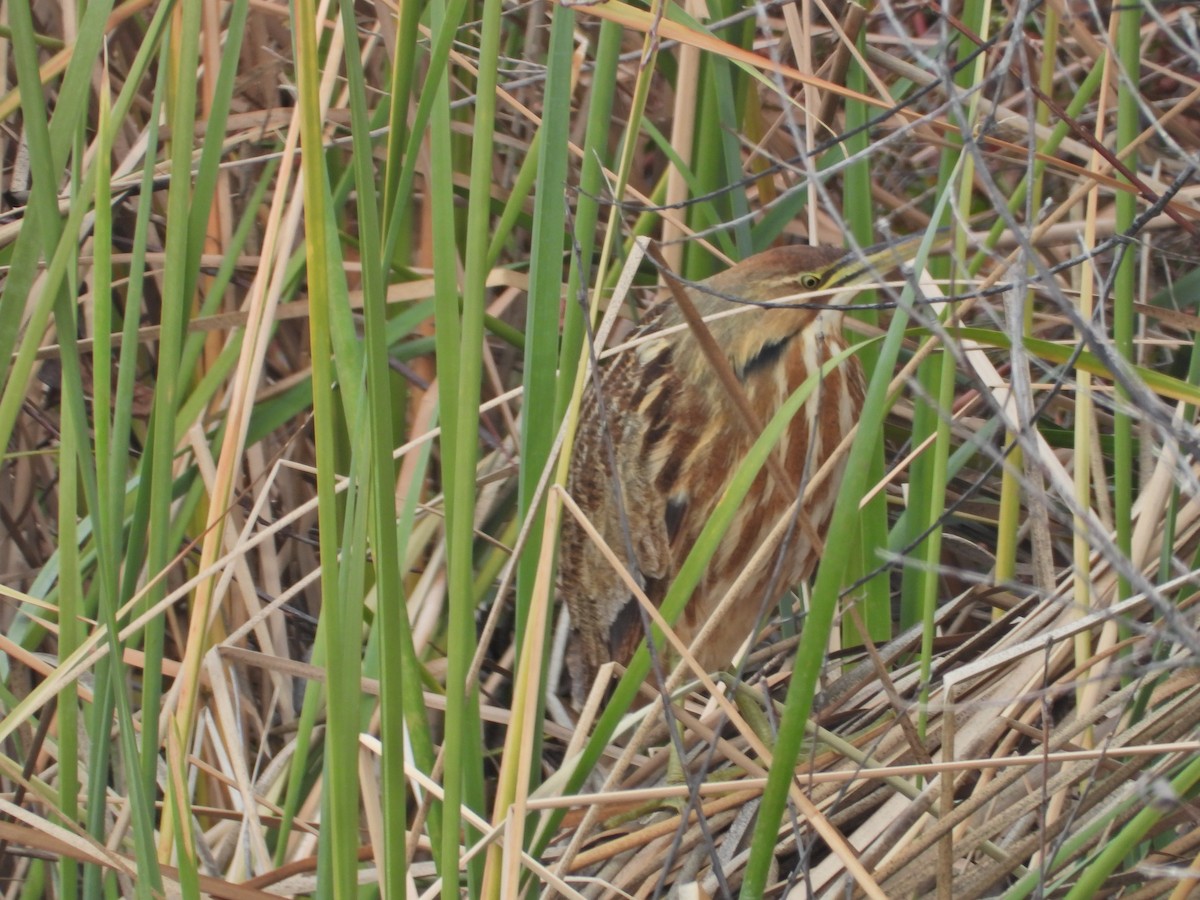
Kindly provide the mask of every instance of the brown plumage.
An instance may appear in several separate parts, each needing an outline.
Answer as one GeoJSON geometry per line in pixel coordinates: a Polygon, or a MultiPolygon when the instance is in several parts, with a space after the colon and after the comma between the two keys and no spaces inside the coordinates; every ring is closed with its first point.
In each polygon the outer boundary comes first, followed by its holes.
{"type": "MultiPolygon", "coordinates": [[[[757,434],[749,433],[693,333],[688,329],[651,339],[617,357],[602,373],[602,405],[590,383],[584,396],[568,490],[616,554],[628,563],[627,546],[633,546],[633,571],[652,601],[659,604],[757,434]],[[622,506],[630,537],[623,536],[622,506]]],[[[863,399],[862,371],[854,358],[827,375],[800,413],[795,416],[776,450],[791,483],[790,491],[763,468],[674,629],[689,644],[753,556],[755,550],[795,498],[794,490],[823,464],[860,415],[863,399]]],[[[842,348],[841,309],[783,309],[756,308],[708,323],[711,334],[730,364],[761,425],[809,375],[842,348]]],[[[567,659],[574,705],[581,705],[601,665],[610,660],[626,664],[644,635],[636,600],[575,521],[566,518],[560,544],[560,590],[572,617],[567,659]]],[[[842,304],[854,296],[850,286],[863,280],[863,269],[837,248],[792,246],[760,253],[705,281],[714,293],[688,290],[691,300],[704,317],[736,306],[720,294],[767,303],[822,288],[845,288],[823,301],[842,304]]],[[[709,671],[727,666],[763,610],[791,585],[810,576],[817,560],[809,528],[796,528],[777,572],[773,560],[755,570],[738,598],[736,620],[725,623],[696,655],[709,671]]],[[[804,506],[811,525],[823,536],[842,475],[839,469],[804,506]]],[[[640,333],[649,335],[684,322],[678,307],[669,297],[652,309],[640,333]]]]}

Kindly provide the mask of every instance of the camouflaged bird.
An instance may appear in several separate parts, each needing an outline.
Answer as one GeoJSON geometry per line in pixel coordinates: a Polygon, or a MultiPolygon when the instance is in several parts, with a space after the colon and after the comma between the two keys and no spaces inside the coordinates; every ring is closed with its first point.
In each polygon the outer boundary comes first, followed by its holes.
{"type": "MultiPolygon", "coordinates": [[[[591,381],[585,391],[567,490],[658,606],[757,435],[748,432],[690,328],[654,336],[685,321],[676,304],[669,298],[653,307],[638,334],[649,339],[615,358],[601,373],[602,404],[591,381]]],[[[872,260],[830,247],[789,246],[757,254],[687,291],[702,316],[736,308],[731,296],[761,305],[781,301],[780,308],[759,307],[708,323],[711,334],[729,362],[760,423],[766,423],[798,386],[842,349],[841,312],[865,280],[872,260]],[[797,308],[795,295],[830,290],[818,299],[826,309],[797,308]]],[[[697,635],[809,476],[817,471],[859,419],[864,395],[862,368],[853,356],[826,375],[786,430],[775,450],[794,483],[789,491],[765,468],[759,473],[674,629],[687,644],[697,635]]],[[[644,636],[636,599],[576,522],[568,516],[560,535],[559,590],[568,605],[571,623],[567,657],[573,705],[580,708],[601,666],[611,660],[625,665],[644,636]]],[[[709,672],[726,666],[754,628],[761,612],[790,586],[810,576],[817,561],[812,528],[796,527],[777,567],[774,553],[744,580],[732,615],[695,654],[709,672]]],[[[842,464],[804,504],[808,520],[823,538],[841,480],[842,464]]]]}

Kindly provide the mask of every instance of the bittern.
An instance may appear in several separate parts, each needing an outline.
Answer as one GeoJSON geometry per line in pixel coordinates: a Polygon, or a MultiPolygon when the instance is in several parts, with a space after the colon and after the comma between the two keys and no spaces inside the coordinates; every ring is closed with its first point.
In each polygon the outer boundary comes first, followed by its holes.
{"type": "MultiPolygon", "coordinates": [[[[590,384],[585,392],[567,490],[656,605],[661,601],[757,434],[748,430],[729,390],[718,380],[696,334],[687,328],[655,337],[685,322],[678,305],[669,298],[652,307],[638,335],[648,337],[604,369],[598,393],[590,384]]],[[[786,246],[755,255],[687,290],[695,309],[704,317],[736,307],[735,298],[760,307],[707,324],[760,424],[766,423],[798,386],[844,348],[841,332],[842,311],[878,265],[887,270],[900,260],[894,248],[875,249],[864,255],[822,246],[786,246]]],[[[797,486],[827,460],[858,419],[865,395],[861,365],[852,357],[827,373],[785,432],[776,451],[791,484],[780,484],[769,468],[760,472],[673,629],[690,645],[774,525],[796,499],[797,486]]],[[[559,591],[569,607],[570,629],[567,657],[573,706],[581,707],[601,665],[611,660],[626,665],[645,633],[635,597],[576,521],[567,516],[560,538],[559,591]]],[[[840,466],[802,506],[807,527],[796,528],[781,566],[768,559],[742,580],[733,620],[723,623],[694,655],[709,672],[728,666],[769,602],[812,573],[842,477],[840,466]]]]}

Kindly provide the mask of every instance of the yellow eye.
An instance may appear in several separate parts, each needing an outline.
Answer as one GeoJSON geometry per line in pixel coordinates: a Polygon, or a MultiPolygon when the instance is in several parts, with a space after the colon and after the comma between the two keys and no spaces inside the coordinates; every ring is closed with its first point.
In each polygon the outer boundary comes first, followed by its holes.
{"type": "Polygon", "coordinates": [[[814,290],[820,285],[821,281],[820,277],[813,273],[803,273],[800,278],[800,283],[803,288],[807,290],[814,290]]]}

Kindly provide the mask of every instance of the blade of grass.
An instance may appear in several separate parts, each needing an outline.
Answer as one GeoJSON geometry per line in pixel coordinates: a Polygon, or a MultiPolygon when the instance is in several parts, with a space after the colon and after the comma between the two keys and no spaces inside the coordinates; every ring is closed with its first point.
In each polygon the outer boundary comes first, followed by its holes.
{"type": "MultiPolygon", "coordinates": [[[[858,246],[867,247],[874,244],[874,202],[872,197],[868,134],[865,128],[869,113],[868,107],[859,100],[847,98],[845,102],[845,125],[848,136],[844,144],[845,153],[853,160],[845,172],[843,214],[858,246]]],[[[862,616],[872,640],[880,644],[891,638],[892,616],[889,578],[885,572],[881,572],[863,586],[862,616]]],[[[855,580],[878,566],[875,554],[879,548],[887,546],[888,515],[886,497],[881,491],[862,511],[862,549],[857,560],[859,568],[854,574],[855,580]]],[[[847,71],[847,87],[859,93],[867,89],[866,74],[858,60],[852,56],[847,71]]],[[[884,449],[881,444],[870,463],[868,483],[878,483],[884,476],[884,449]]],[[[863,349],[860,358],[867,377],[871,378],[878,364],[876,348],[872,345],[863,349]]],[[[879,315],[875,310],[851,311],[855,317],[872,325],[878,325],[879,315]]],[[[852,626],[846,625],[844,638],[847,645],[854,646],[863,643],[852,626]]],[[[856,302],[867,308],[878,300],[878,291],[865,291],[856,302]]],[[[866,48],[866,35],[860,32],[856,40],[861,53],[866,48]]]]}
{"type": "Polygon", "coordinates": [[[335,272],[331,271],[330,260],[336,257],[336,232],[330,231],[329,190],[322,132],[322,103],[318,76],[322,69],[317,47],[317,16],[312,0],[298,0],[292,5],[294,46],[300,115],[306,255],[310,305],[309,333],[312,364],[314,434],[316,449],[319,541],[328,692],[324,800],[328,817],[322,830],[321,853],[327,865],[322,882],[337,896],[351,896],[357,889],[357,835],[359,807],[357,793],[358,651],[352,661],[338,658],[348,633],[361,616],[359,597],[341,595],[342,581],[338,557],[339,513],[336,492],[337,464],[334,436],[338,415],[335,407],[330,337],[335,272]]]}
{"type": "MultiPolygon", "coordinates": [[[[381,757],[384,846],[376,849],[376,858],[382,869],[381,885],[387,896],[401,897],[407,891],[406,840],[406,781],[404,767],[403,657],[414,653],[407,627],[408,613],[400,576],[401,568],[395,522],[394,469],[391,455],[393,426],[387,335],[385,264],[381,257],[380,216],[376,201],[374,166],[364,78],[357,42],[345,56],[352,119],[353,157],[362,268],[368,440],[358,455],[363,456],[371,527],[370,539],[382,650],[381,692],[380,696],[381,736],[385,750],[381,757]]],[[[339,4],[346,34],[356,35],[354,4],[345,0],[339,4]]],[[[356,645],[346,649],[358,655],[358,636],[347,628],[347,638],[353,637],[356,645]]]]}
{"type": "MultiPolygon", "coordinates": [[[[467,206],[461,317],[458,322],[459,347],[455,393],[442,392],[443,401],[452,400],[455,406],[448,416],[443,404],[443,421],[457,417],[453,443],[443,443],[448,464],[445,476],[449,614],[447,631],[444,830],[442,840],[442,864],[443,892],[449,897],[459,894],[459,837],[462,801],[481,799],[480,739],[475,729],[477,694],[466,685],[466,674],[475,651],[473,567],[475,484],[484,327],[488,238],[491,221],[491,194],[501,9],[500,0],[484,0],[481,10],[478,80],[476,86],[467,206]]],[[[482,870],[482,858],[472,864],[471,887],[475,893],[482,870]]],[[[475,842],[474,830],[467,828],[467,843],[475,842]]],[[[444,369],[439,357],[439,376],[444,369]]]]}
{"type": "MultiPolygon", "coordinates": [[[[559,376],[554,409],[556,421],[561,421],[572,399],[578,367],[582,357],[588,289],[600,276],[593,271],[597,222],[599,218],[601,192],[604,188],[604,168],[609,159],[608,136],[616,86],[616,72],[620,52],[621,30],[615,23],[603,21],[597,43],[584,143],[584,155],[579,176],[580,187],[574,213],[574,240],[566,291],[566,306],[563,317],[563,332],[559,357],[559,376]]],[[[532,585],[532,571],[521,570],[525,580],[518,583],[518,604],[528,595],[528,585],[532,585]]]]}
{"type": "MultiPolygon", "coordinates": [[[[1141,45],[1141,14],[1139,8],[1118,6],[1110,13],[1116,20],[1116,57],[1120,63],[1121,73],[1117,88],[1116,152],[1135,172],[1138,166],[1138,157],[1125,151],[1137,138],[1141,126],[1138,99],[1141,45]]],[[[1117,547],[1127,556],[1131,553],[1134,483],[1133,429],[1130,411],[1132,399],[1123,385],[1118,385],[1114,415],[1113,499],[1117,547]]],[[[1118,250],[1118,261],[1113,284],[1113,336],[1116,352],[1129,362],[1134,362],[1134,309],[1136,282],[1136,256],[1131,246],[1123,245],[1118,250]]],[[[1117,191],[1114,199],[1116,232],[1127,233],[1132,226],[1137,209],[1137,197],[1130,191],[1117,191]]],[[[1131,596],[1132,588],[1127,579],[1120,576],[1114,602],[1131,596]]]]}
{"type": "MultiPolygon", "coordinates": [[[[422,100],[429,96],[431,157],[429,187],[433,235],[436,358],[442,427],[443,489],[445,495],[449,591],[452,596],[447,640],[456,643],[446,651],[461,656],[453,673],[447,666],[445,723],[441,756],[443,767],[442,831],[438,855],[444,895],[458,895],[462,788],[466,712],[465,675],[471,652],[462,648],[471,580],[471,506],[474,496],[474,467],[467,444],[474,448],[477,420],[471,414],[476,405],[464,413],[458,406],[464,353],[479,353],[464,342],[465,315],[479,315],[480,297],[459,307],[457,237],[449,88],[445,79],[439,77],[434,87],[423,92],[422,100]],[[460,446],[463,459],[469,463],[464,482],[460,446]]],[[[441,2],[431,3],[431,26],[436,39],[446,31],[453,32],[459,23],[441,2]]],[[[455,3],[452,11],[462,15],[462,4],[455,3]]]]}
{"type": "MultiPolygon", "coordinates": [[[[147,558],[148,570],[158,574],[169,564],[175,550],[169,545],[175,441],[174,422],[183,395],[182,372],[177,368],[193,296],[186,294],[189,211],[192,200],[189,173],[192,147],[190,141],[196,109],[196,69],[199,58],[200,7],[180,8],[171,41],[164,44],[160,65],[167,67],[167,113],[174,137],[169,152],[175,174],[168,189],[166,251],[163,278],[165,296],[173,299],[162,307],[148,465],[150,489],[147,558]]],[[[202,652],[200,635],[208,631],[208,608],[203,590],[198,594],[185,659],[180,717],[167,733],[168,762],[173,771],[167,801],[176,805],[174,815],[164,817],[160,833],[160,853],[166,857],[173,842],[180,861],[195,859],[196,854],[185,771],[193,725],[189,718],[197,691],[202,652]],[[174,833],[173,820],[187,825],[183,833],[174,833]]],[[[158,681],[157,667],[164,648],[164,623],[158,618],[147,626],[143,644],[152,663],[152,680],[158,681]]],[[[150,734],[157,748],[157,708],[150,734]]],[[[151,699],[157,702],[159,687],[154,684],[151,699]]],[[[161,593],[162,588],[156,585],[149,594],[161,593]]]]}

